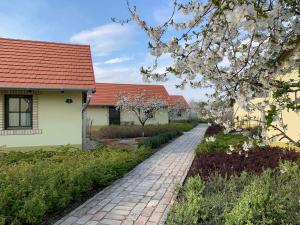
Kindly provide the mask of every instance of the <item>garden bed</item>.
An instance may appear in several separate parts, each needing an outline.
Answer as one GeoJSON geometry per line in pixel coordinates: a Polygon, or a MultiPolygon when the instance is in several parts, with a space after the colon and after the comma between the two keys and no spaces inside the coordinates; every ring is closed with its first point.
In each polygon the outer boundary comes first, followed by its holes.
{"type": "Polygon", "coordinates": [[[73,207],[90,197],[96,189],[97,192],[125,174],[151,155],[154,152],[148,148],[144,148],[125,150],[123,149],[103,146],[93,151],[83,151],[72,149],[66,147],[52,151],[45,151],[1,153],[0,158],[0,224],[40,224],[47,218],[51,219],[68,209],[73,207]]]}
{"type": "Polygon", "coordinates": [[[196,155],[189,172],[188,177],[199,175],[205,180],[208,180],[209,177],[217,173],[223,176],[238,175],[245,171],[250,172],[257,175],[261,174],[265,169],[269,168],[273,169],[277,167],[281,161],[296,161],[300,157],[300,153],[279,148],[275,147],[271,148],[260,148],[253,149],[247,153],[247,158],[244,152],[241,156],[238,152],[234,152],[230,155],[225,151],[218,151],[199,154],[196,155]]]}
{"type": "Polygon", "coordinates": [[[92,132],[92,138],[96,140],[100,141],[103,139],[118,139],[137,138],[141,137],[143,133],[145,138],[146,137],[150,137],[158,135],[163,133],[174,132],[185,132],[190,130],[198,124],[198,122],[196,121],[183,121],[179,122],[176,122],[164,125],[147,125],[143,127],[144,126],[138,125],[117,125],[105,126],[101,128],[97,131],[92,132]]]}
{"type": "Polygon", "coordinates": [[[240,134],[223,134],[221,128],[216,126],[209,129],[206,133],[206,137],[196,150],[196,155],[189,171],[183,188],[181,188],[179,197],[169,213],[166,225],[179,225],[183,224],[196,225],[204,225],[211,224],[215,225],[258,224],[299,224],[300,218],[300,206],[299,202],[300,190],[300,153],[277,147],[257,147],[254,142],[250,149],[243,147],[245,142],[249,144],[248,138],[240,134]]]}

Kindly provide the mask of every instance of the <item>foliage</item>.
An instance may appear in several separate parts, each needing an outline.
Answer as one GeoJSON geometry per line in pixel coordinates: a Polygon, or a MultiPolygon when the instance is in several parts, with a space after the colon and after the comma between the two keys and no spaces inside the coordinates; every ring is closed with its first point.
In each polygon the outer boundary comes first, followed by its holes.
{"type": "Polygon", "coordinates": [[[204,136],[206,137],[215,135],[220,133],[224,131],[224,127],[220,125],[216,124],[213,124],[209,126],[206,131],[204,136]]]}
{"type": "Polygon", "coordinates": [[[212,174],[213,176],[216,172],[222,176],[238,175],[245,171],[250,172],[257,175],[261,174],[264,170],[268,168],[273,169],[279,165],[281,160],[288,161],[295,161],[300,160],[300,153],[293,151],[284,149],[277,147],[265,147],[263,148],[253,147],[246,151],[242,151],[242,149],[236,149],[232,151],[224,151],[224,150],[205,153],[197,154],[195,157],[189,172],[188,171],[188,176],[195,176],[200,175],[202,179],[207,180],[212,174]]]}
{"type": "MultiPolygon", "coordinates": [[[[300,92],[300,75],[290,80],[287,75],[292,71],[299,71],[300,62],[298,53],[291,57],[291,52],[299,45],[300,37],[299,20],[300,22],[299,0],[272,0],[268,1],[242,0],[221,1],[217,0],[205,0],[185,1],[175,0],[170,17],[162,24],[158,26],[151,26],[147,21],[143,20],[136,7],[128,6],[133,21],[147,34],[150,40],[148,45],[150,54],[156,57],[152,66],[139,69],[145,80],[167,81],[170,75],[174,75],[182,81],[178,86],[183,87],[190,83],[192,87],[207,88],[214,91],[208,95],[210,111],[217,120],[224,119],[224,112],[232,113],[232,105],[237,104],[246,111],[258,110],[263,114],[267,114],[270,105],[276,106],[269,113],[267,125],[279,124],[281,129],[275,129],[281,133],[282,137],[295,144],[300,146],[300,141],[291,138],[286,135],[285,125],[281,114],[285,109],[294,110],[300,109],[294,95],[300,92]],[[169,55],[174,62],[162,72],[158,71],[159,58],[165,54],[169,55]],[[253,104],[251,100],[259,97],[266,97],[264,102],[260,104],[253,104]],[[213,105],[220,104],[226,106],[221,110],[213,105]],[[279,74],[282,79],[278,81],[279,74]]],[[[227,118],[223,123],[228,127],[232,126],[227,118]]]]}
{"type": "Polygon", "coordinates": [[[240,134],[233,135],[231,134],[217,134],[215,137],[215,141],[209,141],[209,139],[204,139],[200,145],[199,144],[196,150],[196,153],[199,154],[206,152],[213,152],[219,150],[227,151],[229,147],[229,145],[231,145],[235,148],[241,148],[244,142],[248,140],[248,138],[240,134]]]}
{"type": "Polygon", "coordinates": [[[0,171],[0,220],[1,224],[11,224],[15,225],[26,224],[40,224],[46,214],[63,208],[69,203],[81,194],[94,188],[104,187],[110,184],[115,180],[120,177],[146,158],[152,153],[149,149],[145,148],[126,150],[107,147],[103,147],[93,151],[84,151],[64,149],[51,152],[43,152],[39,151],[31,153],[11,153],[6,154],[1,158],[0,171]]]}
{"type": "Polygon", "coordinates": [[[189,178],[185,186],[182,190],[180,199],[175,204],[171,210],[167,220],[167,225],[177,225],[181,224],[198,225],[219,225],[268,224],[272,225],[279,224],[298,224],[300,220],[300,206],[299,201],[300,191],[299,187],[300,183],[300,170],[298,164],[285,162],[279,168],[272,170],[266,169],[259,177],[245,172],[238,176],[224,177],[217,175],[212,176],[209,181],[204,182],[199,176],[189,178]]]}
{"type": "Polygon", "coordinates": [[[193,128],[197,123],[196,121],[183,121],[185,122],[180,122],[172,123],[168,125],[147,125],[143,127],[144,126],[134,125],[112,125],[103,127],[98,131],[94,132],[94,136],[97,138],[130,138],[141,137],[143,132],[145,137],[155,136],[156,135],[163,133],[175,131],[179,131],[184,132],[189,130],[193,128]]]}
{"type": "Polygon", "coordinates": [[[177,121],[170,124],[170,126],[174,126],[174,127],[182,132],[186,132],[190,130],[195,127],[195,126],[199,124],[199,121],[197,120],[185,120],[181,121],[177,121]]]}
{"type": "Polygon", "coordinates": [[[152,149],[158,148],[160,146],[167,143],[175,137],[181,134],[181,132],[179,131],[172,131],[164,133],[154,136],[150,137],[146,139],[142,142],[139,143],[139,147],[143,146],[148,147],[152,149]]]}

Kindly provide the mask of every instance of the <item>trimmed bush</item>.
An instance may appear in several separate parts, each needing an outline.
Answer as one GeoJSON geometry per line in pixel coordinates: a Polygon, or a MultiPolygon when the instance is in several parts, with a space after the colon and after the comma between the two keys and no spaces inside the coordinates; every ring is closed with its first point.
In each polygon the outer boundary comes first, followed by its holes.
{"type": "Polygon", "coordinates": [[[197,121],[180,121],[172,123],[169,125],[173,126],[182,132],[186,132],[190,130],[195,127],[195,126],[199,124],[199,122],[197,121]]]}
{"type": "Polygon", "coordinates": [[[215,141],[209,141],[208,139],[204,139],[201,144],[197,146],[196,153],[198,154],[210,152],[213,152],[219,150],[223,150],[225,151],[229,149],[229,145],[231,145],[237,149],[241,147],[246,140],[247,142],[248,138],[247,137],[240,134],[232,135],[234,134],[221,134],[221,133],[217,135],[213,137],[215,137],[215,141]]]}
{"type": "Polygon", "coordinates": [[[57,151],[49,152],[9,153],[5,155],[1,158],[0,171],[0,224],[12,224],[16,225],[23,224],[40,224],[47,214],[63,208],[73,200],[77,198],[83,193],[93,189],[107,186],[137,165],[139,163],[151,155],[151,150],[144,148],[126,150],[107,147],[103,147],[93,151],[85,151],[62,149],[57,151]]]}
{"type": "Polygon", "coordinates": [[[296,163],[286,162],[281,164],[279,168],[273,170],[267,169],[259,176],[244,172],[239,176],[224,177],[217,175],[212,176],[206,183],[198,176],[188,179],[186,186],[182,189],[180,198],[170,211],[166,225],[179,225],[183,224],[196,225],[205,225],[209,224],[214,225],[229,225],[268,224],[272,225],[281,224],[299,224],[300,218],[300,206],[299,202],[300,190],[300,171],[299,167],[296,163]]]}
{"type": "Polygon", "coordinates": [[[158,135],[163,133],[174,132],[185,132],[190,130],[198,124],[198,122],[196,121],[181,121],[183,122],[170,123],[172,124],[164,125],[147,125],[143,127],[139,125],[114,125],[102,127],[101,129],[95,132],[94,132],[93,136],[96,138],[101,139],[105,138],[109,139],[118,138],[132,138],[141,137],[144,132],[144,137],[149,137],[158,135]]]}
{"type": "Polygon", "coordinates": [[[152,149],[158,148],[160,146],[167,143],[171,140],[177,136],[181,134],[181,132],[179,131],[172,131],[174,132],[169,132],[161,134],[151,137],[150,137],[146,139],[142,142],[139,143],[139,147],[143,146],[148,147],[152,149]]]}

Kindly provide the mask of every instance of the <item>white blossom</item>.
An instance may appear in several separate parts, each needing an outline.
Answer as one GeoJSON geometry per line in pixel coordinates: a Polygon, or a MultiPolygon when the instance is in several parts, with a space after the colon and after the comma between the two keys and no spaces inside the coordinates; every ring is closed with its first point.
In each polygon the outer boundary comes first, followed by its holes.
{"type": "MultiPolygon", "coordinates": [[[[135,7],[129,7],[131,14],[131,19],[137,23],[146,33],[153,43],[150,53],[158,58],[153,67],[145,71],[141,70],[145,79],[162,81],[172,74],[183,81],[177,86],[182,88],[189,84],[196,88],[209,88],[215,91],[208,95],[210,103],[215,102],[221,102],[226,106],[218,110],[211,104],[211,113],[216,122],[224,124],[226,133],[230,131],[233,124],[228,122],[228,114],[232,113],[232,105],[236,102],[242,109],[253,110],[258,110],[264,115],[268,112],[270,104],[277,106],[274,122],[282,129],[283,134],[286,134],[287,126],[282,122],[281,112],[287,108],[287,96],[284,95],[274,101],[270,98],[269,102],[258,105],[251,102],[255,97],[268,96],[278,87],[276,83],[279,72],[283,77],[293,70],[299,68],[300,62],[299,57],[290,57],[285,67],[279,67],[278,61],[283,54],[295,48],[300,35],[299,9],[292,4],[293,1],[261,1],[258,6],[255,0],[243,1],[236,0],[228,1],[215,1],[211,0],[203,1],[198,0],[178,2],[180,0],[174,2],[174,14],[183,14],[186,19],[177,23],[172,17],[160,27],[149,25],[146,21],[142,20],[135,7]],[[170,70],[161,74],[155,72],[158,60],[164,54],[170,54],[173,60],[170,70]],[[172,35],[166,34],[169,30],[173,31],[177,30],[172,35]]],[[[262,129],[266,130],[265,120],[261,119],[262,129]]],[[[267,135],[261,138],[268,140],[267,135]]]]}
{"type": "Polygon", "coordinates": [[[208,137],[204,140],[207,142],[215,142],[216,140],[216,138],[212,136],[210,137],[208,137]]]}

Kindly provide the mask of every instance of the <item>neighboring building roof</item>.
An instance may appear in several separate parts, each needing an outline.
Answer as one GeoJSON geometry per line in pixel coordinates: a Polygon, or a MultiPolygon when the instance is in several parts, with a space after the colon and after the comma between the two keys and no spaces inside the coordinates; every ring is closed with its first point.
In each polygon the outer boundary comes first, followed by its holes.
{"type": "Polygon", "coordinates": [[[0,38],[0,89],[55,89],[62,90],[86,90],[95,89],[95,82],[90,47],[87,45],[81,45],[57,43],[23,40],[0,38]]]}
{"type": "Polygon", "coordinates": [[[115,106],[118,100],[118,95],[122,93],[126,93],[134,95],[134,94],[138,94],[144,91],[146,92],[146,94],[152,97],[157,97],[168,102],[169,95],[164,86],[162,85],[152,85],[130,84],[126,84],[104,83],[97,83],[96,86],[96,93],[94,93],[90,103],[90,105],[107,106],[115,106]]]}
{"type": "Polygon", "coordinates": [[[170,105],[176,106],[174,105],[179,104],[179,107],[183,109],[187,109],[191,107],[190,106],[187,102],[183,96],[179,95],[170,95],[169,97],[169,101],[170,105]]]}

